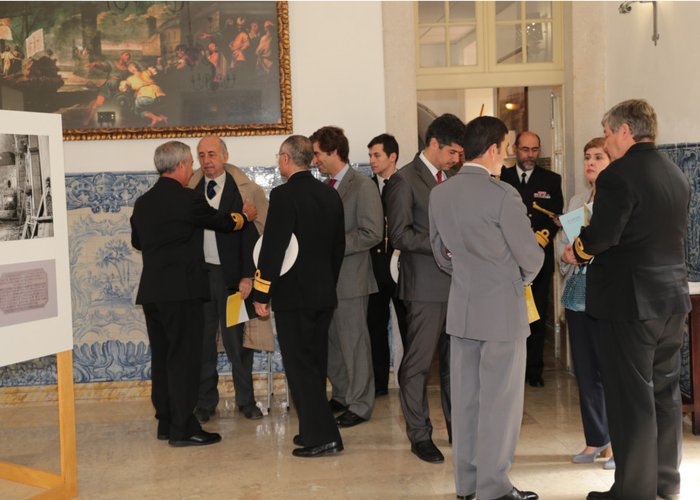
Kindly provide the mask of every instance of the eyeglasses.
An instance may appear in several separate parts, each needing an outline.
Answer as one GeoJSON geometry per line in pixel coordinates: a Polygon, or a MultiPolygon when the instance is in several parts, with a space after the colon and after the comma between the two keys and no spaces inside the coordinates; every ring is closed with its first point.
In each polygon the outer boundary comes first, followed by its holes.
{"type": "Polygon", "coordinates": [[[521,152],[526,153],[526,154],[531,152],[535,154],[539,153],[540,151],[540,147],[535,147],[531,148],[527,147],[520,147],[516,146],[516,149],[521,152]]]}

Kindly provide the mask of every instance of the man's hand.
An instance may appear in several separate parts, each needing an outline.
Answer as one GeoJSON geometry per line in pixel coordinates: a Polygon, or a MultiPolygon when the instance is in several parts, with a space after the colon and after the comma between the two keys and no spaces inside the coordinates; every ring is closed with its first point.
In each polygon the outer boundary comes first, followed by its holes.
{"type": "Polygon", "coordinates": [[[239,290],[244,300],[248,298],[252,290],[252,278],[242,278],[239,283],[239,290]]]}
{"type": "Polygon", "coordinates": [[[242,211],[246,217],[249,222],[254,221],[257,217],[257,209],[254,203],[251,202],[246,198],[243,205],[242,211]]]}
{"type": "Polygon", "coordinates": [[[568,264],[575,265],[579,265],[579,263],[574,256],[573,247],[571,244],[567,244],[564,249],[561,255],[561,260],[568,264]]]}
{"type": "Polygon", "coordinates": [[[253,302],[255,309],[257,315],[261,317],[265,317],[269,316],[269,306],[270,305],[257,302],[253,302]]]}

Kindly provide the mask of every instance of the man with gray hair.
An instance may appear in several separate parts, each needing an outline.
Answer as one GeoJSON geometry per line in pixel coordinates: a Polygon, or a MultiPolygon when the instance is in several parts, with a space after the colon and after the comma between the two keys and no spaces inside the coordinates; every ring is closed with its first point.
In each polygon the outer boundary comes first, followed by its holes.
{"type": "Polygon", "coordinates": [[[203,228],[224,232],[239,231],[246,226],[245,216],[239,212],[223,214],[210,207],[202,193],[185,188],[191,177],[193,160],[189,146],[179,141],[168,141],[155,150],[154,163],[160,176],[154,186],[136,200],[130,221],[132,229],[132,245],[142,252],[143,268],[136,300],[143,307],[152,355],[152,399],[158,421],[157,438],[177,447],[213,444],[221,440],[220,434],[203,431],[193,413],[197,399],[201,360],[203,317],[203,302],[209,299],[209,284],[203,256],[203,228]]]}
{"type": "Polygon", "coordinates": [[[291,452],[298,457],[318,457],[336,454],[344,449],[337,425],[326,399],[326,381],[329,328],[334,311],[338,302],[336,288],[345,250],[344,214],[341,198],[335,190],[315,179],[309,170],[313,155],[311,140],[295,134],[286,139],[279,150],[278,163],[280,174],[287,179],[286,183],[273,189],[270,195],[270,210],[255,276],[253,295],[256,312],[262,317],[269,315],[271,299],[274,308],[278,337],[291,393],[297,410],[300,432],[292,440],[299,447],[291,452]],[[298,242],[298,255],[292,267],[285,274],[281,271],[286,249],[293,234],[298,242]]]}
{"type": "Polygon", "coordinates": [[[610,499],[635,500],[660,498],[675,499],[679,497],[682,432],[682,411],[679,385],[680,367],[680,351],[684,321],[691,308],[689,296],[685,258],[685,243],[690,195],[689,183],[683,172],[656,148],[657,120],[655,111],[646,101],[635,99],[619,103],[606,113],[602,122],[606,139],[605,148],[614,161],[597,177],[595,206],[589,226],[582,229],[580,236],[565,251],[565,261],[572,264],[588,263],[586,313],[598,319],[601,376],[604,388],[611,440],[616,462],[615,480],[610,491],[589,493],[587,499],[610,499]]]}

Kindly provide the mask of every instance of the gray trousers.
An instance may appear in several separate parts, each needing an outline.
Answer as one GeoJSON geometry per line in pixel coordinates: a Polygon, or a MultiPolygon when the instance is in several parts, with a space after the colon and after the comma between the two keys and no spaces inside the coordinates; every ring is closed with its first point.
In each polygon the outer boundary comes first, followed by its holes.
{"type": "Polygon", "coordinates": [[[445,334],[445,327],[447,307],[447,302],[431,302],[405,301],[407,329],[403,356],[398,374],[399,384],[399,395],[409,440],[414,443],[432,439],[432,427],[426,390],[428,377],[434,355],[440,343],[440,376],[442,409],[445,417],[448,434],[451,438],[451,423],[449,393],[449,344],[445,334]]]}
{"type": "Polygon", "coordinates": [[[523,408],[524,390],[523,382],[526,363],[526,338],[514,342],[481,341],[451,336],[451,383],[453,427],[453,462],[457,495],[467,495],[476,492],[477,498],[498,498],[508,493],[513,486],[508,476],[520,432],[523,408]]]}
{"type": "Polygon", "coordinates": [[[370,341],[367,323],[367,317],[368,295],[355,298],[340,299],[330,324],[328,346],[328,376],[332,385],[332,398],[345,405],[348,409],[364,419],[370,419],[373,410],[375,400],[374,379],[370,341]]]}
{"type": "Polygon", "coordinates": [[[223,344],[228,358],[232,366],[232,372],[236,404],[240,406],[255,404],[252,375],[252,370],[254,350],[243,347],[243,324],[230,327],[226,327],[226,300],[230,292],[224,282],[221,266],[206,264],[209,271],[211,301],[204,303],[204,323],[202,357],[199,394],[197,406],[201,408],[211,410],[215,409],[219,401],[219,396],[217,386],[218,381],[217,362],[218,357],[217,342],[217,332],[220,326],[223,344]]]}

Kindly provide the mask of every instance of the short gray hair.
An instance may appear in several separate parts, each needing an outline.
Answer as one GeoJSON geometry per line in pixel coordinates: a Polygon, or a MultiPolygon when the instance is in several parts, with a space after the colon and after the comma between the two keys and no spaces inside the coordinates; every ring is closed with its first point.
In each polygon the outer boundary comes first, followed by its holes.
{"type": "Polygon", "coordinates": [[[292,135],[283,142],[281,146],[280,151],[289,155],[291,160],[294,165],[307,169],[309,168],[313,159],[313,148],[311,140],[304,136],[300,135],[292,135]]]}
{"type": "Polygon", "coordinates": [[[640,99],[630,99],[613,106],[610,110],[605,113],[601,123],[603,126],[607,125],[612,132],[617,132],[620,127],[625,123],[629,126],[634,140],[638,142],[643,139],[655,140],[657,133],[657,119],[656,114],[653,108],[646,100],[640,99]]]}
{"type": "Polygon", "coordinates": [[[179,141],[169,141],[156,148],[154,155],[154,163],[157,170],[160,174],[173,172],[179,163],[188,160],[191,154],[191,151],[189,146],[179,141]]]}

